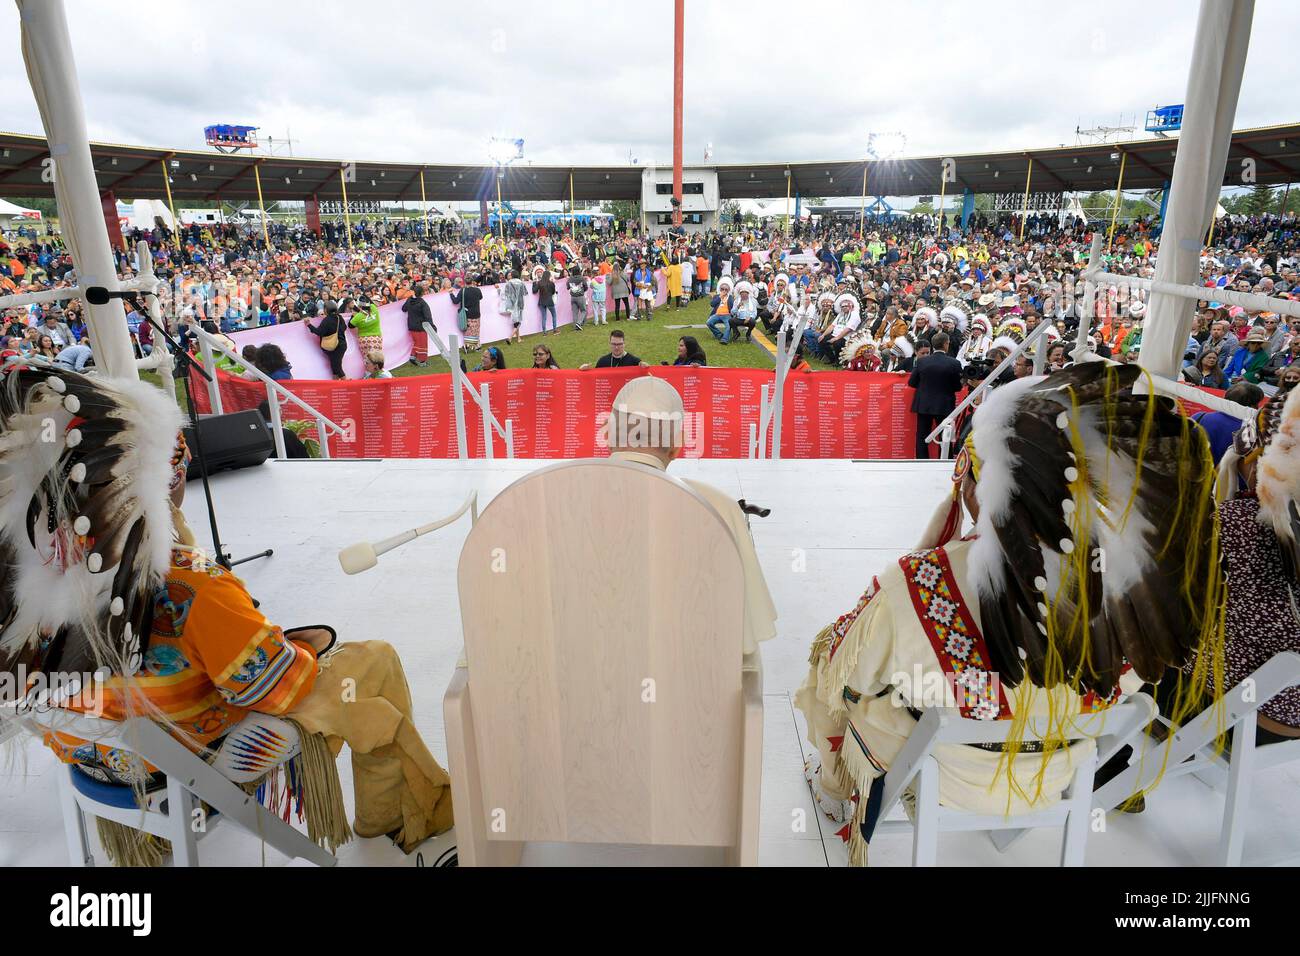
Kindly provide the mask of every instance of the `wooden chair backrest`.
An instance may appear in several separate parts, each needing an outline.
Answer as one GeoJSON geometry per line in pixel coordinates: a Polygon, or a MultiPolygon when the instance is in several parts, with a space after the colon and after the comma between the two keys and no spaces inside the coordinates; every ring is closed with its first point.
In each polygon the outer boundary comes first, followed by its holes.
{"type": "Polygon", "coordinates": [[[491,839],[517,841],[731,846],[735,839],[740,780],[743,572],[736,544],[716,511],[687,485],[649,466],[613,460],[584,460],[547,467],[514,482],[489,504],[466,540],[459,562],[458,583],[484,811],[491,839]]]}

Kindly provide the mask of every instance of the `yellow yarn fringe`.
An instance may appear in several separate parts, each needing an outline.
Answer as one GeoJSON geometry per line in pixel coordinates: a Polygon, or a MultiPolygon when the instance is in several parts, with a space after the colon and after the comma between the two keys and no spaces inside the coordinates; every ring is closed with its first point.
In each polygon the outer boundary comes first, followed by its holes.
{"type": "MultiPolygon", "coordinates": [[[[1198,539],[1210,528],[1209,547],[1193,550],[1186,556],[1180,590],[1185,609],[1195,629],[1198,651],[1191,676],[1180,673],[1170,713],[1164,715],[1176,728],[1200,710],[1207,698],[1218,700],[1224,689],[1226,582],[1221,569],[1219,523],[1214,493],[1217,473],[1206,438],[1182,416],[1182,452],[1178,464],[1179,494],[1169,532],[1158,553],[1162,558],[1176,541],[1198,539]]],[[[1070,521],[1075,550],[1065,557],[1055,597],[1042,596],[1048,611],[1044,683],[1048,687],[1066,686],[1077,696],[1082,696],[1085,679],[1095,674],[1091,656],[1088,585],[1091,559],[1090,531],[1095,519],[1118,533],[1123,530],[1135,503],[1142,476],[1144,450],[1154,424],[1156,401],[1148,402],[1139,436],[1133,483],[1118,516],[1114,509],[1118,496],[1111,493],[1111,473],[1092,475],[1079,423],[1079,402],[1071,389],[1070,442],[1078,475],[1070,487],[1076,506],[1070,521]],[[1075,607],[1068,621],[1058,619],[1057,609],[1067,602],[1075,607]],[[1078,648],[1078,659],[1066,663],[1061,647],[1078,648]],[[1092,493],[1104,511],[1093,512],[1092,493]]],[[[1033,803],[1039,798],[1050,758],[1063,747],[1076,715],[1069,695],[1050,693],[1040,765],[1030,795],[1015,779],[1012,762],[1027,729],[1031,684],[1027,679],[1018,687],[1008,744],[998,767],[1008,781],[1008,812],[1012,792],[1033,803]]],[[[1103,406],[1108,450],[1113,449],[1114,408],[1119,397],[1114,382],[1109,382],[1103,406]]],[[[1216,703],[1221,729],[1226,729],[1221,705],[1216,703]]],[[[1148,791],[1160,781],[1165,769],[1164,764],[1148,791]]],[[[1111,368],[1106,374],[1113,379],[1117,373],[1111,368]]]]}

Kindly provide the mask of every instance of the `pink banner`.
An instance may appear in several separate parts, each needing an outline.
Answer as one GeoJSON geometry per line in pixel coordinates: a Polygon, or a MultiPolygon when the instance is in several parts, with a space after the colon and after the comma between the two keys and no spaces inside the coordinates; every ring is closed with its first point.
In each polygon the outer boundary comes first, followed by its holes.
{"type": "MultiPolygon", "coordinates": [[[[231,337],[236,343],[238,351],[246,345],[277,344],[291,363],[295,379],[331,379],[329,362],[319,345],[319,338],[306,329],[304,321],[234,332],[231,337]]],[[[411,358],[411,341],[401,301],[379,307],[386,368],[395,368],[411,358]]],[[[481,287],[480,345],[508,340],[513,332],[510,317],[499,312],[499,285],[481,287]]],[[[458,334],[457,313],[449,291],[424,296],[430,306],[434,324],[445,343],[449,335],[458,334]]],[[[344,370],[350,378],[362,378],[363,361],[355,329],[347,332],[348,348],[343,361],[344,370]]],[[[554,297],[557,326],[572,324],[572,303],[567,291],[567,280],[560,280],[554,297]]],[[[530,293],[526,299],[521,330],[524,335],[541,332],[541,321],[537,293],[530,293]]],[[[667,302],[667,284],[661,271],[656,273],[657,283],[655,306],[661,306],[667,302]]],[[[612,300],[607,300],[608,309],[613,310],[612,300]]],[[[588,317],[592,313],[588,295],[588,317]]],[[[476,360],[468,363],[471,368],[477,364],[476,360]]]]}

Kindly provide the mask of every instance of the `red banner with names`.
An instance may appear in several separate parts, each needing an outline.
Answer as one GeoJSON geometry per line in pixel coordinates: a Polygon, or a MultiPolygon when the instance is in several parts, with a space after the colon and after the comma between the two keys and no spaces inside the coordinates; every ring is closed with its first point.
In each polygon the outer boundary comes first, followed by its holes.
{"type": "MultiPolygon", "coordinates": [[[[748,458],[751,427],[759,422],[762,386],[774,383],[774,373],[765,370],[659,367],[585,371],[523,369],[467,375],[475,389],[488,385],[488,402],[498,423],[510,422],[515,455],[524,458],[582,458],[608,455],[602,428],[618,391],[629,379],[650,373],[667,381],[681,394],[686,415],[683,428],[687,457],[748,458]]],[[[911,458],[915,427],[905,375],[886,373],[793,372],[787,380],[782,422],[783,458],[911,458]]],[[[330,439],[333,457],[449,458],[457,455],[450,375],[427,375],[378,380],[292,380],[280,383],[345,430],[330,439]]],[[[255,408],[267,399],[264,385],[221,372],[217,374],[224,412],[255,408]]],[[[483,458],[483,427],[478,405],[465,394],[465,432],[470,457],[483,458]]],[[[205,381],[194,378],[195,400],[202,414],[210,411],[205,381]]],[[[281,406],[284,420],[310,418],[303,410],[289,402],[281,406]]],[[[505,440],[494,433],[494,455],[506,456],[505,440]]]]}
{"type": "MultiPolygon", "coordinates": [[[[592,371],[524,369],[466,375],[476,390],[487,384],[490,409],[503,428],[510,421],[515,457],[562,459],[606,456],[604,426],[617,391],[629,380],[649,373],[670,382],[682,397],[686,418],[682,428],[687,457],[748,458],[751,427],[759,422],[761,387],[774,383],[774,372],[755,369],[652,367],[592,371]]],[[[782,458],[912,459],[917,419],[910,411],[912,392],[903,373],[811,372],[788,375],[782,410],[782,458]]],[[[330,439],[331,456],[342,458],[455,458],[458,454],[449,374],[374,380],[292,380],[280,383],[345,430],[330,439]]],[[[224,412],[255,408],[267,399],[264,385],[222,372],[217,373],[224,412]]],[[[466,392],[463,415],[470,458],[484,458],[484,428],[478,405],[466,392]]],[[[206,383],[196,375],[192,382],[200,414],[210,412],[206,383]]],[[[283,420],[311,418],[292,403],[283,403],[283,420]]],[[[506,457],[505,439],[493,432],[493,455],[506,457]]],[[[1184,415],[1206,410],[1192,402],[1179,401],[1184,415]]]]}

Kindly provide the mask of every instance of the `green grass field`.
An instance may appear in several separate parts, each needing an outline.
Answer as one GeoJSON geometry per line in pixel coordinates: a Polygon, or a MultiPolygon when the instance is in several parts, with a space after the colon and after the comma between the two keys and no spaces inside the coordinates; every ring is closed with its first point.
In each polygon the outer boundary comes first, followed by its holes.
{"type": "MultiPolygon", "coordinates": [[[[608,326],[593,326],[589,320],[581,333],[566,325],[551,334],[526,336],[521,344],[496,344],[502,349],[508,370],[532,366],[532,349],[535,342],[546,342],[561,369],[575,369],[584,363],[593,363],[609,351],[608,330],[618,327],[624,331],[628,350],[653,366],[665,361],[670,364],[676,358],[678,339],[685,335],[693,335],[706,353],[710,367],[772,369],[775,361],[760,344],[761,325],[753,342],[735,341],[725,346],[715,341],[705,324],[710,312],[708,298],[699,298],[682,310],[663,306],[655,309],[649,321],[628,322],[624,315],[616,325],[612,317],[608,326]]],[[[445,373],[449,371],[447,364],[436,354],[424,369],[407,363],[391,370],[396,377],[445,373]]],[[[465,355],[467,368],[472,370],[479,364],[480,355],[465,355]]],[[[811,365],[818,370],[837,368],[813,358],[811,365]]],[[[158,385],[157,375],[145,371],[140,377],[158,385]]],[[[184,408],[184,396],[178,381],[176,396],[184,408]]]]}
{"type": "MultiPolygon", "coordinates": [[[[705,352],[709,365],[715,367],[773,368],[773,358],[759,345],[757,335],[754,342],[734,341],[726,347],[715,340],[705,325],[710,312],[708,298],[699,298],[682,310],[663,306],[654,310],[651,320],[628,322],[624,313],[616,324],[611,313],[609,326],[594,326],[588,321],[583,331],[578,332],[571,326],[561,326],[556,333],[527,335],[521,344],[494,343],[502,349],[507,369],[531,368],[533,344],[540,341],[548,344],[558,365],[564,369],[575,369],[584,363],[593,363],[609,351],[608,331],[616,327],[624,330],[628,351],[653,366],[666,360],[670,365],[676,357],[678,339],[685,335],[694,336],[705,352]]],[[[446,373],[449,369],[443,360],[435,355],[424,369],[408,363],[392,370],[395,376],[446,373]]],[[[466,355],[467,369],[474,370],[481,357],[466,355]]]]}

